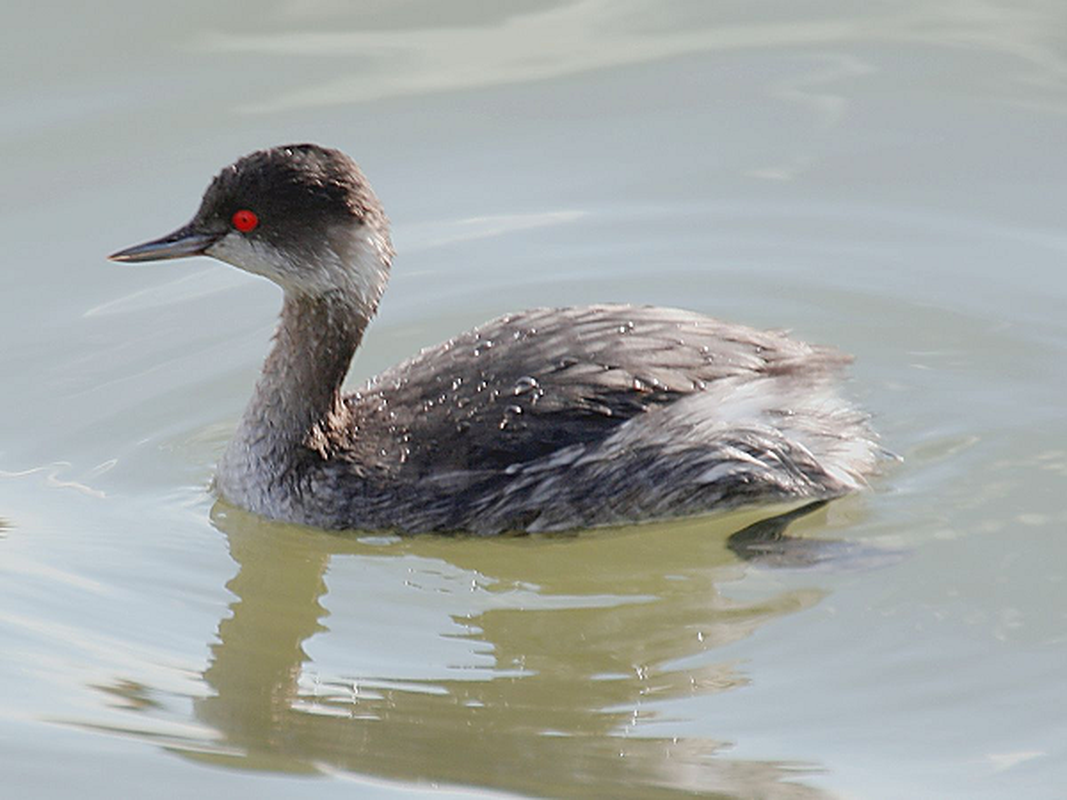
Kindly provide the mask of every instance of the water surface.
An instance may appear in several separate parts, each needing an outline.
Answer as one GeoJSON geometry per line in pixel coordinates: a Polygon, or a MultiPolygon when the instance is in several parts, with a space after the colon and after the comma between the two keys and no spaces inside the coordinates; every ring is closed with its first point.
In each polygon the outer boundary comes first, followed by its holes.
{"type": "Polygon", "coordinates": [[[1067,10],[1048,2],[775,3],[522,0],[497,3],[363,2],[156,6],[14,11],[1,35],[4,269],[0,270],[0,371],[5,376],[0,431],[0,768],[18,797],[145,796],[164,786],[176,797],[426,796],[1055,797],[1066,783],[1067,460],[1064,190],[1067,186],[1067,10]],[[752,514],[562,537],[494,540],[338,536],[267,523],[216,502],[206,486],[264,356],[280,297],[274,287],[212,262],[110,265],[103,255],[184,223],[213,171],[254,148],[306,139],[342,148],[359,159],[395,222],[395,276],[349,383],[491,316],[521,307],[607,301],[676,305],[838,346],[857,355],[848,390],[873,413],[886,445],[905,457],[865,494],[830,505],[793,527],[805,540],[832,541],[807,565],[741,559],[730,535],[759,519],[752,514]]]}

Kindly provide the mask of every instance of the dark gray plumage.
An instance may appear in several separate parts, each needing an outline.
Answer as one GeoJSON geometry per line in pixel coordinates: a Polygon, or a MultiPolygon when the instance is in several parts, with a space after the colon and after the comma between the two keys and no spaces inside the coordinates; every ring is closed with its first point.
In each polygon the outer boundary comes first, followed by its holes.
{"type": "Polygon", "coordinates": [[[848,359],[835,351],[676,309],[612,305],[528,311],[499,318],[422,353],[374,378],[363,390],[344,398],[339,389],[385,284],[392,252],[384,213],[359,171],[344,155],[309,144],[254,153],[228,168],[212,183],[196,219],[172,236],[118,253],[116,260],[144,260],[203,252],[276,280],[286,292],[276,343],[252,400],[219,468],[218,488],[232,502],[264,515],[321,527],[495,533],[507,530],[555,530],[697,513],[759,502],[835,497],[862,486],[880,453],[864,417],[836,393],[837,374],[848,359]],[[255,231],[239,232],[224,224],[240,208],[254,209],[262,221],[255,231]]]}

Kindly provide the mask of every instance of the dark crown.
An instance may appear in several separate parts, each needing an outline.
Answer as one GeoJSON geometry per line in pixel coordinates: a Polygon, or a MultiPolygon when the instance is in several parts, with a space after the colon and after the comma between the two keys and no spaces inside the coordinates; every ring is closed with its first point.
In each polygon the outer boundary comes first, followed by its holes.
{"type": "Polygon", "coordinates": [[[295,233],[318,229],[325,225],[362,223],[373,225],[385,233],[389,225],[380,203],[356,163],[343,152],[313,144],[292,144],[257,151],[241,158],[221,171],[207,188],[196,218],[202,224],[212,227],[227,225],[234,212],[244,208],[254,211],[261,223],[255,232],[279,245],[295,233]]]}

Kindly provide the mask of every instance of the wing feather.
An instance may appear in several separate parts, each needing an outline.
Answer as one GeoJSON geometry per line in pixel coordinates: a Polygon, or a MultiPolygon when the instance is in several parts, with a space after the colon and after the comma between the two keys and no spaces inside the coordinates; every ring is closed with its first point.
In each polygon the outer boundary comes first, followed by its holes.
{"type": "Polygon", "coordinates": [[[705,389],[716,381],[745,375],[754,378],[788,373],[823,374],[848,362],[842,354],[793,340],[781,332],[759,330],[722,322],[693,312],[644,306],[605,305],[558,309],[544,308],[503,316],[422,352],[372,379],[364,389],[348,399],[356,425],[366,436],[354,436],[362,448],[373,448],[392,457],[397,470],[420,468],[442,473],[452,470],[497,470],[543,458],[564,447],[602,441],[628,420],[705,389]]]}

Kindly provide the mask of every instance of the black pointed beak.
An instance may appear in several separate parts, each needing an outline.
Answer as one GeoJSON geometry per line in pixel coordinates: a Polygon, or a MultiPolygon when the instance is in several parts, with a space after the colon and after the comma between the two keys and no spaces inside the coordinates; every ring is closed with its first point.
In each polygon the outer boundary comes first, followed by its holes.
{"type": "Polygon", "coordinates": [[[120,262],[141,262],[173,259],[201,255],[220,238],[222,234],[206,233],[195,228],[192,222],[181,228],[161,238],[123,249],[108,256],[109,260],[120,262]]]}

